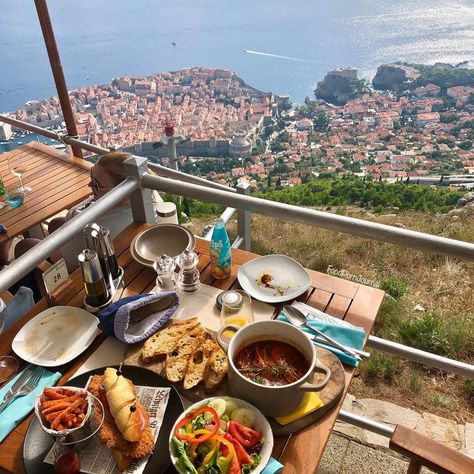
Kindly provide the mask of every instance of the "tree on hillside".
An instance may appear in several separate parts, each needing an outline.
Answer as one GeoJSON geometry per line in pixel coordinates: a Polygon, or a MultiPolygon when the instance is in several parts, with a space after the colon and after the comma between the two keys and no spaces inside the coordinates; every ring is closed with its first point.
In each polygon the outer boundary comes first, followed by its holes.
{"type": "Polygon", "coordinates": [[[324,132],[328,130],[329,126],[329,118],[325,112],[324,111],[320,111],[315,114],[314,120],[313,118],[313,123],[315,130],[322,132],[324,132]]]}

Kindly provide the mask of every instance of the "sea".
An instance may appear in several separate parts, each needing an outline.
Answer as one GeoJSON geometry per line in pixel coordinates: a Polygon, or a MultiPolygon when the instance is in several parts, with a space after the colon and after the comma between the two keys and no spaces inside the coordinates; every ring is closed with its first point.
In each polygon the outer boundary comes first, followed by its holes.
{"type": "MultiPolygon", "coordinates": [[[[301,103],[307,95],[312,97],[315,86],[328,70],[342,66],[358,67],[360,77],[371,79],[380,64],[396,61],[431,63],[439,61],[454,64],[474,60],[474,0],[177,0],[173,1],[153,0],[49,0],[48,4],[66,79],[69,89],[100,83],[108,83],[115,77],[127,75],[139,76],[196,65],[231,69],[249,84],[259,89],[289,95],[294,103],[301,103]]],[[[0,0],[0,112],[15,111],[29,100],[46,98],[55,94],[55,88],[33,1],[0,0]]]]}

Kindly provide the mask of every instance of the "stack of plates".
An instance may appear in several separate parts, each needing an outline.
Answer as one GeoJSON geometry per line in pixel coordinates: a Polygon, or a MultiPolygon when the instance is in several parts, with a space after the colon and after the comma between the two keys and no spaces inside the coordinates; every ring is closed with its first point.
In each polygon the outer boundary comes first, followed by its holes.
{"type": "Polygon", "coordinates": [[[195,246],[195,237],[187,228],[174,224],[160,224],[149,228],[137,235],[133,240],[130,247],[132,257],[138,262],[146,266],[152,267],[154,263],[161,255],[165,254],[173,258],[181,254],[185,249],[189,250],[193,250],[195,246]]]}

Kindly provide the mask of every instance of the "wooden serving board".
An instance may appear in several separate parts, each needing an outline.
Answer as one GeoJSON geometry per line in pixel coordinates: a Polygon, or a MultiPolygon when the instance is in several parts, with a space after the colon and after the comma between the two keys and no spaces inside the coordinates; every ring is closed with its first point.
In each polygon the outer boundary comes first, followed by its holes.
{"type": "MultiPolygon", "coordinates": [[[[308,414],[301,418],[283,426],[279,424],[275,419],[269,418],[273,433],[276,436],[284,435],[296,432],[313,423],[329,411],[340,398],[343,392],[345,381],[345,375],[343,367],[338,358],[330,352],[321,348],[316,348],[319,360],[331,370],[331,376],[326,386],[321,390],[316,393],[323,402],[325,404],[313,412],[308,414]]],[[[202,383],[195,387],[189,390],[184,390],[182,382],[173,384],[174,386],[183,397],[184,401],[186,407],[203,399],[209,397],[231,396],[231,393],[227,377],[225,377],[222,383],[211,394],[206,392],[202,383]]],[[[165,377],[165,360],[163,359],[146,364],[141,359],[141,344],[133,346],[129,346],[123,362],[128,365],[134,365],[147,368],[165,377]]],[[[321,381],[324,376],[322,373],[316,372],[313,379],[315,383],[321,381]]]]}

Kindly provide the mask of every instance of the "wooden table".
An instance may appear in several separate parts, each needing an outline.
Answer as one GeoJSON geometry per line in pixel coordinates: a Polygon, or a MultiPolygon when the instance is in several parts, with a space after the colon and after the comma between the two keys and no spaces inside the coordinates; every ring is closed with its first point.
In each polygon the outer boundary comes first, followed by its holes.
{"type": "MultiPolygon", "coordinates": [[[[355,325],[365,327],[367,337],[371,332],[385,292],[314,271],[309,271],[312,281],[312,288],[299,299],[333,316],[342,318],[355,325]]],[[[279,437],[275,439],[273,455],[285,465],[284,473],[315,473],[342,404],[342,400],[316,423],[291,436],[279,437]]],[[[132,238],[140,231],[145,229],[149,224],[133,223],[115,239],[115,248],[119,263],[125,270],[125,290],[122,297],[149,291],[155,286],[155,273],[152,269],[144,267],[132,259],[129,248],[132,238]]],[[[256,254],[236,249],[232,249],[233,265],[232,276],[224,280],[215,280],[211,275],[209,264],[209,242],[197,238],[196,251],[200,256],[199,267],[202,282],[218,288],[227,289],[238,286],[236,275],[239,266],[256,257],[256,254]]],[[[24,437],[30,421],[31,415],[17,427],[0,445],[0,469],[4,472],[23,473],[22,448],[24,437]]],[[[0,355],[8,355],[11,351],[11,343],[15,335],[22,326],[35,315],[48,307],[46,301],[42,299],[23,319],[19,321],[0,337],[0,355]]],[[[80,274],[77,270],[72,276],[72,285],[58,299],[58,303],[81,307],[83,297],[82,280],[80,274]]],[[[88,350],[72,363],[58,369],[64,374],[58,383],[65,383],[106,338],[100,334],[88,350]]],[[[346,392],[354,372],[352,367],[345,366],[346,380],[346,392]]]]}
{"type": "Polygon", "coordinates": [[[90,169],[92,164],[84,160],[70,156],[51,147],[37,142],[31,142],[12,151],[0,155],[0,174],[3,178],[5,187],[14,186],[19,186],[19,180],[9,172],[8,159],[13,160],[20,158],[25,159],[26,169],[23,179],[25,186],[31,187],[33,191],[26,194],[24,204],[14,209],[7,205],[0,210],[0,223],[6,227],[8,235],[0,235],[0,243],[20,235],[63,210],[68,209],[88,197],[91,193],[91,189],[87,186],[90,181],[90,169]]]}

